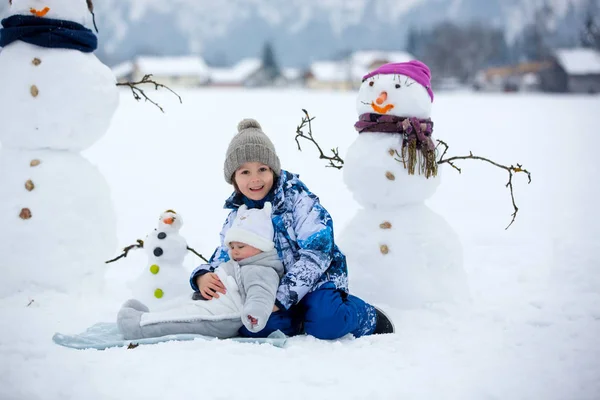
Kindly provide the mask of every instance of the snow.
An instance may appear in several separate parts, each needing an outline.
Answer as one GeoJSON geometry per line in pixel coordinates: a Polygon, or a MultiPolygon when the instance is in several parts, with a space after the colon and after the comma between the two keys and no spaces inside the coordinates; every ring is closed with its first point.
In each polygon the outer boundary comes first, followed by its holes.
{"type": "Polygon", "coordinates": [[[582,48],[574,48],[572,49],[560,49],[555,52],[557,59],[559,63],[569,75],[577,75],[600,74],[600,52],[594,49],[582,48]]]}
{"type": "MultiPolygon", "coordinates": [[[[529,186],[522,175],[514,178],[516,202],[520,209],[515,224],[505,232],[512,210],[505,172],[477,161],[458,162],[463,174],[446,167],[440,187],[426,204],[445,219],[461,239],[472,300],[470,308],[459,309],[449,305],[432,305],[423,309],[404,310],[385,307],[397,327],[397,334],[327,342],[308,337],[291,338],[284,349],[224,341],[173,342],[131,349],[74,350],[56,346],[50,339],[55,332],[75,333],[98,321],[113,321],[120,304],[131,295],[126,286],[146,268],[147,256],[140,250],[111,265],[104,264],[114,253],[98,261],[97,268],[105,273],[105,291],[70,294],[26,288],[23,292],[0,299],[0,399],[127,399],[208,397],[227,399],[333,398],[356,399],[596,399],[600,397],[600,246],[597,241],[600,229],[598,166],[595,155],[600,143],[596,130],[600,97],[503,94],[437,93],[433,110],[436,137],[449,142],[451,155],[472,152],[505,163],[521,162],[534,176],[529,186]]],[[[167,92],[151,92],[152,97],[165,108],[165,115],[148,103],[136,103],[125,90],[109,132],[83,154],[107,179],[116,214],[119,246],[129,245],[155,227],[156,216],[169,207],[185,217],[182,231],[190,246],[207,256],[214,250],[226,211],[220,208],[232,189],[222,179],[222,157],[240,119],[255,117],[273,140],[285,169],[296,171],[331,213],[339,236],[359,209],[338,170],[327,168],[307,141],[299,152],[293,138],[304,108],[317,117],[312,124],[315,137],[325,149],[338,146],[342,158],[357,135],[354,129],[356,92],[203,89],[181,91],[183,104],[167,92]]],[[[199,262],[191,253],[183,262],[189,271],[199,262]]],[[[9,224],[0,232],[5,241],[13,232],[9,224]]],[[[62,250],[71,251],[71,244],[65,243],[62,250]]]]}

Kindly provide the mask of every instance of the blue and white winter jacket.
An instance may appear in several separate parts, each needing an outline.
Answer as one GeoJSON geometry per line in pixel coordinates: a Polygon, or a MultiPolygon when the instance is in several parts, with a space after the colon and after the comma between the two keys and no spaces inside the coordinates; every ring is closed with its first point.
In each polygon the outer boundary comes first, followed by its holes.
{"type": "MultiPolygon", "coordinates": [[[[274,189],[272,202],[273,206],[272,219],[275,233],[274,242],[277,252],[285,267],[285,274],[280,281],[275,304],[281,309],[288,309],[299,302],[306,294],[319,288],[335,288],[348,292],[348,284],[346,258],[335,244],[334,239],[332,218],[313,193],[299,179],[298,175],[282,170],[274,189]]],[[[235,219],[238,207],[243,204],[242,195],[235,193],[225,202],[225,208],[231,209],[221,231],[221,246],[216,249],[208,264],[201,265],[193,271],[190,281],[192,288],[197,291],[196,278],[207,272],[211,272],[222,263],[229,260],[228,248],[224,241],[225,234],[235,219]]]]}

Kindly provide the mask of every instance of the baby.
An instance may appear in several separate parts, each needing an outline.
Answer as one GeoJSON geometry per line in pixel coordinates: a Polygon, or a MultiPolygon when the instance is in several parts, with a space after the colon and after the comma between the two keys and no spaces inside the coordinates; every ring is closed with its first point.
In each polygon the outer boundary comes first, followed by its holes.
{"type": "Polygon", "coordinates": [[[263,329],[272,311],[280,278],[285,271],[274,247],[273,239],[274,233],[271,217],[272,204],[266,202],[263,209],[249,209],[244,205],[239,208],[237,215],[223,241],[229,245],[230,260],[222,264],[213,272],[215,281],[225,287],[225,294],[216,295],[210,300],[205,299],[212,297],[196,291],[192,298],[184,301],[174,302],[172,307],[152,312],[144,304],[134,299],[128,300],[122,307],[117,316],[117,324],[125,339],[136,339],[186,333],[225,338],[237,336],[239,328],[243,326],[255,333],[263,329]]]}

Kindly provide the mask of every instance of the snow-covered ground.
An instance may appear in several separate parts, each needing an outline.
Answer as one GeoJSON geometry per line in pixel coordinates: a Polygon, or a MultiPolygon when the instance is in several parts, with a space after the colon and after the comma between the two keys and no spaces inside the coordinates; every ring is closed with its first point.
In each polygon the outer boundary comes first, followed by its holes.
{"type": "MultiPolygon", "coordinates": [[[[514,177],[518,216],[513,226],[505,231],[512,211],[506,172],[477,161],[461,161],[462,175],[444,165],[442,185],[428,204],[451,224],[462,240],[473,302],[471,308],[459,310],[446,305],[411,311],[388,309],[394,320],[398,334],[326,342],[307,337],[291,338],[285,348],[220,341],[173,342],[131,349],[73,350],[55,345],[50,338],[55,332],[75,333],[98,321],[113,321],[121,302],[130,296],[126,285],[147,265],[144,254],[139,251],[114,264],[97,266],[106,270],[104,292],[83,284],[81,294],[23,292],[0,300],[0,399],[295,399],[599,399],[600,395],[600,215],[596,205],[600,199],[599,169],[596,152],[599,147],[600,97],[454,93],[437,95],[434,105],[435,137],[449,143],[451,155],[474,153],[508,164],[518,162],[532,172],[533,182],[527,186],[525,176],[514,177]]],[[[117,214],[119,243],[123,247],[151,232],[160,213],[170,208],[183,215],[185,224],[181,232],[191,246],[208,257],[215,247],[226,212],[220,207],[232,188],[222,180],[223,154],[240,118],[255,117],[274,141],[284,168],[298,173],[332,214],[338,234],[358,208],[342,181],[341,172],[324,166],[310,142],[299,153],[293,138],[304,107],[314,116],[313,132],[324,149],[339,146],[341,157],[355,138],[355,93],[219,90],[202,90],[181,92],[183,105],[167,92],[151,94],[166,110],[165,115],[149,104],[137,104],[125,90],[109,133],[83,155],[98,167],[108,181],[117,214]]],[[[191,270],[199,260],[190,253],[185,266],[191,270]]],[[[0,236],[11,234],[11,227],[4,227],[0,236]]]]}

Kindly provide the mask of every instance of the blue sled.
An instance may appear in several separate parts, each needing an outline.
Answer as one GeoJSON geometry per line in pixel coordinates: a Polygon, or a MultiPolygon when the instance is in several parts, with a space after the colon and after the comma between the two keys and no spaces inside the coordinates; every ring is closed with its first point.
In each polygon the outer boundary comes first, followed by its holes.
{"type": "MultiPolygon", "coordinates": [[[[159,337],[138,339],[136,340],[125,340],[118,330],[116,323],[97,323],[81,333],[72,335],[67,335],[59,333],[55,333],[52,339],[56,344],[69,348],[80,349],[93,349],[102,350],[115,347],[125,347],[152,344],[171,341],[187,341],[199,339],[204,340],[219,340],[215,338],[196,334],[176,334],[159,337]]],[[[228,340],[245,343],[270,344],[276,347],[284,347],[287,339],[286,335],[279,331],[275,331],[266,338],[253,338],[235,337],[228,340]]]]}

